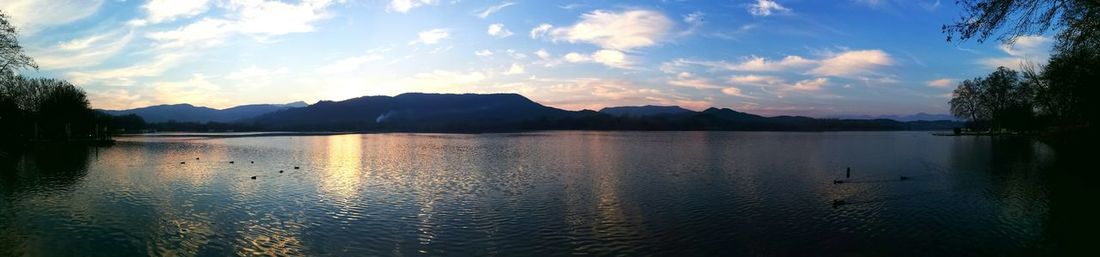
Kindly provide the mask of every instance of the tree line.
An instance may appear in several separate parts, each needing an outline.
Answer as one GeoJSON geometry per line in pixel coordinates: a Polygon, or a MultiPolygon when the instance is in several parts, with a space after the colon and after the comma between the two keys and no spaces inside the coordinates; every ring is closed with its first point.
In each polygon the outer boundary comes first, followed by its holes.
{"type": "Polygon", "coordinates": [[[1086,0],[1021,1],[1017,0],[961,0],[965,13],[957,23],[943,26],[944,32],[948,34],[948,41],[974,39],[980,42],[994,37],[1009,45],[1019,36],[1040,34],[1054,30],[1056,43],[1053,47],[1051,56],[1046,65],[1038,66],[1031,64],[1022,65],[1022,71],[1001,67],[986,76],[965,80],[958,84],[949,102],[952,115],[968,120],[970,128],[1021,131],[1049,130],[1092,132],[1096,130],[1097,120],[1100,115],[1097,111],[1098,88],[1100,84],[1100,1],[1086,0]]]}
{"type": "Polygon", "coordinates": [[[23,49],[19,44],[17,30],[10,22],[9,16],[0,11],[0,134],[0,139],[7,145],[15,145],[8,143],[32,140],[47,141],[62,141],[82,139],[106,139],[113,125],[144,124],[140,117],[114,117],[91,110],[85,91],[65,80],[50,78],[31,78],[16,73],[22,69],[38,69],[37,65],[32,58],[23,53],[23,49]]]}

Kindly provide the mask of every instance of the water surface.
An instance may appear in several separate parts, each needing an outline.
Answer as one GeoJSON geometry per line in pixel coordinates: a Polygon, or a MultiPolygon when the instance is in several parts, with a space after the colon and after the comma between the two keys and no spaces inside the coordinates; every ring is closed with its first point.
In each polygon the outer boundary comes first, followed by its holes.
{"type": "Polygon", "coordinates": [[[1083,216],[1079,193],[1091,191],[1060,174],[1074,174],[1051,146],[1028,138],[938,137],[925,132],[756,133],[736,132],[549,132],[512,134],[393,134],[239,137],[127,137],[110,148],[39,148],[0,165],[0,256],[226,256],[230,255],[391,256],[540,256],[585,255],[657,256],[722,255],[764,256],[905,255],[1045,255],[1066,253],[1083,216]],[[833,184],[850,166],[853,175],[841,184],[833,184]]]}

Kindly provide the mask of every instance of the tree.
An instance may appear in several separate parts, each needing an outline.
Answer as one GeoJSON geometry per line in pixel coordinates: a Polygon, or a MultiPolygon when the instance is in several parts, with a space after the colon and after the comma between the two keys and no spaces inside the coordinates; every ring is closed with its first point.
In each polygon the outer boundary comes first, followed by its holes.
{"type": "Polygon", "coordinates": [[[1094,127],[1099,124],[1100,106],[1097,102],[1100,97],[1100,57],[1100,49],[1088,49],[1083,48],[1056,53],[1044,68],[1040,76],[1042,83],[1037,91],[1036,96],[1038,108],[1042,113],[1050,116],[1063,127],[1094,127]]]}
{"type": "Polygon", "coordinates": [[[1034,119],[1034,107],[1035,91],[1031,81],[1021,79],[1019,72],[1000,66],[998,69],[986,76],[963,81],[956,88],[950,101],[952,115],[970,120],[972,125],[979,125],[987,123],[994,128],[1005,128],[1015,130],[1030,130],[1035,128],[1034,119]]]}
{"type": "Polygon", "coordinates": [[[1057,36],[1059,49],[1095,48],[1100,45],[1100,1],[1094,0],[957,0],[958,4],[962,5],[964,13],[954,24],[943,25],[942,30],[947,36],[948,41],[956,40],[961,41],[975,39],[979,42],[994,38],[1006,43],[1010,43],[1019,36],[1043,34],[1053,29],[1058,30],[1057,36]]]}
{"type": "Polygon", "coordinates": [[[55,138],[85,137],[95,134],[99,126],[95,113],[91,110],[85,92],[79,88],[64,80],[45,78],[28,78],[15,73],[18,69],[33,68],[38,69],[33,59],[23,53],[22,48],[18,43],[17,29],[10,23],[7,15],[0,11],[0,124],[6,137],[19,139],[31,136],[42,138],[55,138]]]}
{"type": "Polygon", "coordinates": [[[0,11],[0,80],[7,79],[11,79],[14,75],[16,70],[26,68],[38,68],[32,58],[24,54],[22,48],[19,44],[17,30],[9,21],[9,17],[2,11],[0,11]]]}
{"type": "Polygon", "coordinates": [[[982,88],[984,81],[981,77],[962,81],[953,92],[953,96],[949,103],[952,114],[960,118],[967,119],[972,122],[980,122],[988,119],[988,115],[983,107],[981,96],[983,90],[982,88]]]}
{"type": "Polygon", "coordinates": [[[131,114],[118,116],[112,116],[103,114],[107,116],[110,122],[110,127],[113,129],[120,130],[128,132],[138,132],[144,129],[146,125],[145,120],[141,117],[135,114],[131,114]]]}

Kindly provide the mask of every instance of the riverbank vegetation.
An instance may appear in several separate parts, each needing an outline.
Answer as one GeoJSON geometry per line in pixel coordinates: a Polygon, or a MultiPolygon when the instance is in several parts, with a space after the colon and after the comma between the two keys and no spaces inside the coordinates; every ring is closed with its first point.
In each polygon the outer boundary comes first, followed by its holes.
{"type": "Polygon", "coordinates": [[[18,40],[17,28],[12,25],[8,16],[0,10],[0,140],[6,148],[22,145],[29,142],[109,142],[110,125],[113,121],[112,117],[92,111],[84,90],[64,80],[49,78],[32,78],[21,75],[16,72],[25,69],[38,69],[32,58],[24,54],[18,40]]]}
{"type": "Polygon", "coordinates": [[[1020,1],[1016,0],[961,0],[965,13],[956,24],[945,25],[943,29],[948,35],[948,41],[975,39],[980,42],[990,39],[996,39],[1006,43],[1011,43],[1020,36],[1039,35],[1052,32],[1056,41],[1050,58],[1046,65],[1023,64],[1022,72],[1003,67],[997,69],[987,76],[961,81],[955,90],[950,101],[952,114],[968,121],[968,126],[974,130],[1009,132],[1035,132],[1042,131],[1078,135],[1092,135],[1097,129],[1098,110],[1097,105],[1100,77],[1100,2],[1093,0],[1020,1]]]}

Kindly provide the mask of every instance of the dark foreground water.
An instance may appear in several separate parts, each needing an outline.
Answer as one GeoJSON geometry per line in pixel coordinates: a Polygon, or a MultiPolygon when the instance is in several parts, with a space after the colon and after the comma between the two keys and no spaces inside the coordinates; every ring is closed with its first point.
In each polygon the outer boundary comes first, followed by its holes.
{"type": "Polygon", "coordinates": [[[1065,164],[1058,151],[1041,142],[1026,138],[938,137],[925,132],[762,133],[723,132],[552,132],[544,133],[467,135],[395,134],[213,138],[130,138],[106,148],[48,148],[10,157],[0,168],[0,256],[218,256],[241,255],[382,256],[554,256],[561,255],[688,256],[692,255],[731,256],[851,256],[1066,255],[1090,241],[1083,224],[1095,224],[1093,190],[1073,175],[1091,170],[1065,164]],[[843,179],[845,168],[852,167],[852,177],[842,184],[833,184],[833,179],[843,179]]]}

